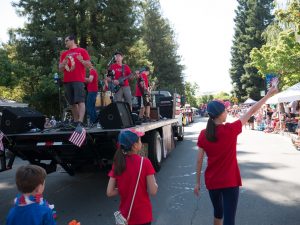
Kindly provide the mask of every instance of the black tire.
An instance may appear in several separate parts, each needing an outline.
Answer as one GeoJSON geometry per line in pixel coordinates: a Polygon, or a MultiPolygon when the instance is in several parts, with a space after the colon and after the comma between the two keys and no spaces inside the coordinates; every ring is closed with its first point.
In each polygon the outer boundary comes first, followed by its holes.
{"type": "Polygon", "coordinates": [[[162,161],[163,159],[163,151],[162,140],[160,134],[156,131],[154,131],[150,133],[148,140],[148,157],[152,163],[153,166],[156,172],[157,172],[160,170],[162,161]]]}

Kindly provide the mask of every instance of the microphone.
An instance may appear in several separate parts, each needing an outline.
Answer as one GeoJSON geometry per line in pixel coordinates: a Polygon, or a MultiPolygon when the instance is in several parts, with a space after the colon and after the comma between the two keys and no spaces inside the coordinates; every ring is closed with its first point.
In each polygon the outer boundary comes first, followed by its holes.
{"type": "Polygon", "coordinates": [[[54,73],[54,78],[53,76],[54,80],[54,83],[59,85],[60,87],[62,84],[61,79],[58,74],[59,73],[54,73]]]}
{"type": "Polygon", "coordinates": [[[58,73],[54,73],[54,82],[57,83],[59,78],[58,73]]]}

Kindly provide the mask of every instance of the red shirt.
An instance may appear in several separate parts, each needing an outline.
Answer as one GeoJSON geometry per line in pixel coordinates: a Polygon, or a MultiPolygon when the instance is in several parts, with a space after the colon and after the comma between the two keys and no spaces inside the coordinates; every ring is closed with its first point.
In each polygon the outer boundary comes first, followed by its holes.
{"type": "Polygon", "coordinates": [[[94,76],[93,77],[93,78],[92,82],[88,83],[87,84],[87,88],[88,92],[97,92],[98,90],[98,75],[96,70],[94,69],[90,69],[90,75],[94,76]]]}
{"type": "Polygon", "coordinates": [[[234,121],[236,122],[217,125],[216,132],[217,142],[209,142],[206,138],[205,133],[205,129],[200,132],[198,139],[197,146],[204,150],[208,158],[207,163],[207,167],[205,173],[205,183],[208,190],[231,187],[242,186],[241,178],[236,155],[237,136],[242,132],[242,124],[240,120],[234,121]]]}
{"type": "MultiPolygon", "coordinates": [[[[122,65],[120,65],[116,63],[115,63],[111,65],[109,69],[115,71],[115,80],[116,80],[122,77],[122,65]]],[[[131,71],[128,65],[124,64],[123,63],[124,67],[124,72],[123,76],[126,77],[130,75],[131,73],[131,71]]],[[[128,79],[126,79],[123,86],[129,86],[129,84],[128,79]]]]}
{"type": "MultiPolygon", "coordinates": [[[[119,209],[124,217],[127,218],[135,187],[139,171],[141,159],[141,156],[135,154],[126,156],[126,170],[119,176],[115,176],[113,172],[114,166],[108,175],[112,177],[116,178],[117,185],[120,197],[120,204],[119,209]]],[[[148,158],[144,158],[143,165],[139,182],[131,213],[129,220],[129,224],[141,224],[148,223],[152,221],[152,207],[147,189],[147,183],[146,176],[155,174],[153,166],[148,158]]]]}
{"type": "Polygon", "coordinates": [[[139,81],[140,83],[141,79],[143,79],[145,83],[145,87],[148,88],[149,86],[148,76],[147,76],[146,72],[142,72],[140,75],[140,79],[139,77],[136,84],[136,89],[135,96],[143,96],[143,93],[141,91],[139,81]]]}
{"type": "Polygon", "coordinates": [[[68,62],[64,70],[64,82],[85,82],[86,71],[84,66],[77,58],[80,54],[83,58],[83,60],[90,60],[90,57],[85,49],[77,47],[77,48],[67,50],[62,53],[60,59],[60,64],[66,57],[68,60],[68,62]]]}

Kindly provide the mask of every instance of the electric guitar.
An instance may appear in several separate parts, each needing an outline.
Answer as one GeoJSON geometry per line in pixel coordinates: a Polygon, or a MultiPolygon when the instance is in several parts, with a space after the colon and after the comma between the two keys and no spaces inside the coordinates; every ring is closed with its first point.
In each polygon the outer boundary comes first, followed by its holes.
{"type": "MultiPolygon", "coordinates": [[[[124,87],[124,81],[127,79],[129,79],[137,74],[133,73],[130,73],[132,74],[127,75],[129,76],[121,77],[118,79],[119,83],[118,85],[114,85],[113,82],[111,86],[111,90],[113,93],[117,93],[120,89],[123,85],[124,87]]],[[[139,70],[139,74],[140,73],[145,71],[145,68],[143,68],[139,70]]]]}

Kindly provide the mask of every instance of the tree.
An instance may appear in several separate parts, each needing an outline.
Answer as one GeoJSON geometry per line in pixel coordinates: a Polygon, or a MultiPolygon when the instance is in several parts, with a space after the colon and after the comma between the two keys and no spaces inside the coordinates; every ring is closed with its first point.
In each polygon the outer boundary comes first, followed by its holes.
{"type": "Polygon", "coordinates": [[[143,6],[144,11],[143,32],[143,39],[148,47],[149,51],[149,60],[153,62],[154,72],[153,71],[154,76],[158,78],[159,84],[159,89],[164,89],[168,90],[172,92],[176,91],[181,94],[184,93],[183,78],[183,71],[184,67],[180,63],[181,59],[177,52],[178,47],[176,42],[174,40],[174,33],[169,24],[168,21],[161,16],[161,11],[160,4],[158,0],[145,0],[143,6]]]}
{"type": "Polygon", "coordinates": [[[196,94],[199,89],[199,87],[197,83],[195,83],[185,82],[185,97],[186,103],[190,104],[193,107],[198,107],[199,104],[197,99],[196,94]]]}
{"type": "Polygon", "coordinates": [[[214,99],[216,99],[225,101],[226,100],[230,100],[231,98],[231,97],[228,93],[224,92],[219,92],[221,93],[218,93],[214,95],[214,99]]]}
{"type": "Polygon", "coordinates": [[[201,95],[200,102],[201,103],[202,103],[206,104],[214,99],[214,96],[212,95],[203,95],[202,97],[201,95]]]}
{"type": "Polygon", "coordinates": [[[128,63],[133,71],[144,65],[149,65],[154,71],[152,80],[158,79],[160,87],[173,91],[184,92],[182,71],[183,67],[180,63],[180,58],[177,54],[177,45],[174,40],[174,34],[168,22],[161,17],[159,4],[158,0],[149,1],[145,0],[92,0],[88,1],[80,0],[46,0],[42,1],[30,0],[20,0],[13,4],[20,16],[26,17],[27,21],[23,29],[10,30],[9,46],[13,49],[11,57],[7,57],[6,52],[0,52],[1,64],[6,71],[4,76],[0,77],[0,84],[11,85],[10,90],[15,91],[16,85],[22,88],[22,99],[42,112],[47,113],[56,109],[56,116],[58,112],[58,93],[58,89],[53,80],[53,74],[58,71],[58,62],[61,51],[65,49],[64,42],[65,35],[75,34],[79,46],[87,49],[100,75],[104,73],[108,63],[116,50],[122,51],[125,56],[124,63],[128,63]]]}
{"type": "Polygon", "coordinates": [[[246,2],[246,0],[238,0],[238,5],[236,11],[235,9],[236,16],[234,20],[235,24],[235,32],[233,41],[233,45],[231,49],[231,62],[230,75],[232,80],[233,88],[232,93],[233,91],[233,95],[240,99],[241,99],[241,97],[246,95],[246,91],[242,86],[241,78],[244,73],[245,72],[243,67],[245,62],[245,51],[244,36],[246,32],[245,28],[246,16],[246,12],[248,8],[246,2]]]}
{"type": "Polygon", "coordinates": [[[280,9],[275,12],[276,18],[273,24],[269,25],[264,33],[267,43],[260,48],[254,48],[251,53],[251,60],[252,66],[256,67],[261,77],[268,73],[274,73],[280,76],[280,87],[285,88],[299,82],[300,76],[300,68],[299,64],[300,54],[300,45],[296,38],[298,35],[300,23],[300,3],[297,1],[292,1],[286,10],[280,9]]]}
{"type": "Polygon", "coordinates": [[[230,72],[234,86],[233,93],[240,100],[244,100],[248,97],[258,100],[260,97],[260,90],[264,90],[264,81],[257,73],[257,69],[251,65],[250,53],[253,48],[262,46],[265,42],[262,36],[262,33],[265,29],[273,20],[273,16],[271,12],[273,8],[273,0],[263,0],[259,1],[255,0],[238,0],[239,5],[236,11],[237,14],[235,19],[236,25],[234,40],[232,50],[232,66],[230,72]]]}
{"type": "Polygon", "coordinates": [[[31,70],[23,78],[17,73],[18,79],[22,80],[26,94],[23,98],[28,101],[33,105],[45,112],[50,107],[44,107],[41,102],[47,103],[51,99],[58,99],[58,93],[53,83],[53,75],[57,70],[60,52],[65,48],[63,41],[65,36],[69,34],[76,34],[78,42],[80,46],[87,49],[99,68],[104,68],[116,49],[123,51],[125,55],[139,38],[139,29],[136,23],[136,12],[137,1],[125,0],[112,0],[108,1],[104,0],[79,1],[68,0],[64,1],[56,0],[46,0],[42,1],[28,0],[22,0],[13,4],[20,15],[27,18],[27,22],[24,28],[10,31],[10,44],[16,47],[15,56],[15,60],[21,62],[26,66],[26,70],[31,70]],[[44,86],[47,80],[53,86],[44,86]]]}

